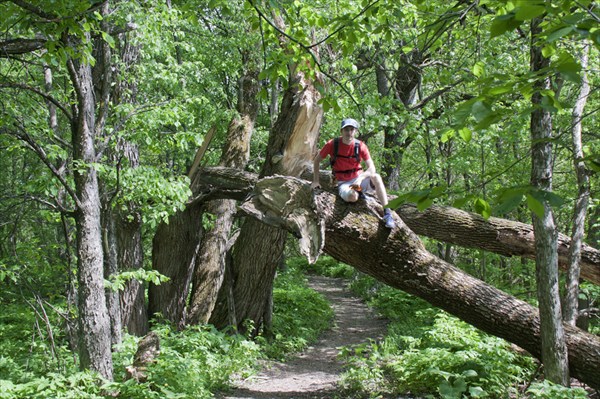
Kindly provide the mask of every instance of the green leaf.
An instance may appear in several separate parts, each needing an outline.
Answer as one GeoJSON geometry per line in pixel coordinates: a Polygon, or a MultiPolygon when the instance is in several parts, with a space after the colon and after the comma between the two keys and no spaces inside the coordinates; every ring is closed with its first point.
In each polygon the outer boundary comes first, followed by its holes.
{"type": "Polygon", "coordinates": [[[477,77],[482,77],[485,71],[485,66],[483,62],[479,61],[474,65],[472,70],[473,74],[477,77]]]}
{"type": "Polygon", "coordinates": [[[515,16],[515,20],[523,21],[530,20],[543,14],[546,10],[544,6],[529,2],[530,3],[523,3],[516,9],[515,16]]]}
{"type": "Polygon", "coordinates": [[[469,388],[469,393],[471,397],[480,397],[486,394],[486,393],[481,387],[477,386],[472,386],[470,387],[469,388]]]}
{"type": "Polygon", "coordinates": [[[544,46],[542,49],[542,54],[545,58],[549,58],[550,57],[556,53],[556,49],[554,45],[549,45],[551,44],[544,46]]]}
{"type": "Polygon", "coordinates": [[[543,203],[530,194],[527,194],[526,196],[528,208],[539,218],[543,218],[545,213],[545,209],[543,203]]]}
{"type": "Polygon", "coordinates": [[[491,215],[491,207],[489,203],[483,199],[481,198],[477,198],[474,202],[474,210],[479,214],[486,219],[488,219],[491,215]]]}
{"type": "Polygon", "coordinates": [[[462,127],[458,132],[461,138],[467,143],[468,143],[471,141],[472,137],[472,132],[469,128],[465,127],[462,127]]]}
{"type": "Polygon", "coordinates": [[[526,191],[525,189],[521,188],[517,189],[512,188],[505,190],[504,189],[501,193],[498,200],[499,204],[495,207],[495,212],[500,215],[505,214],[511,211],[517,207],[522,201],[526,191]]]}
{"type": "Polygon", "coordinates": [[[448,128],[443,131],[440,138],[440,142],[445,143],[449,141],[454,135],[455,134],[455,130],[451,128],[448,128]]]}
{"type": "Polygon", "coordinates": [[[489,94],[494,96],[503,94],[508,93],[513,91],[513,86],[514,86],[511,82],[510,84],[506,84],[501,86],[497,86],[492,88],[488,91],[489,94]]]}
{"type": "Polygon", "coordinates": [[[489,105],[482,101],[476,101],[473,105],[471,110],[474,117],[477,122],[480,122],[489,116],[492,112],[492,110],[489,105]]]}
{"type": "Polygon", "coordinates": [[[522,21],[519,21],[514,18],[514,13],[508,14],[496,17],[493,21],[490,30],[490,39],[501,35],[508,31],[514,30],[521,25],[522,21]]]}
{"type": "Polygon", "coordinates": [[[546,40],[550,43],[551,43],[568,34],[574,30],[574,26],[567,26],[556,30],[549,35],[548,36],[546,40]]]}
{"type": "Polygon", "coordinates": [[[432,205],[433,201],[433,199],[426,197],[417,202],[417,209],[420,211],[422,211],[428,208],[428,207],[432,205]]]}

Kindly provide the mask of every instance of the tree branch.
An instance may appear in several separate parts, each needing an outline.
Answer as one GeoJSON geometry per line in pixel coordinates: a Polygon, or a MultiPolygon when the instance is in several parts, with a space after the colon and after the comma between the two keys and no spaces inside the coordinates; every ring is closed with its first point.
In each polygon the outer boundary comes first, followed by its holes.
{"type": "Polygon", "coordinates": [[[7,58],[11,56],[18,55],[26,54],[43,48],[48,40],[41,38],[30,39],[22,38],[16,38],[3,41],[0,41],[0,58],[7,58]]]}
{"type": "Polygon", "coordinates": [[[23,84],[17,83],[0,83],[0,89],[5,88],[21,89],[24,90],[29,91],[41,97],[46,101],[50,102],[62,111],[69,120],[71,120],[72,116],[69,110],[66,108],[58,101],[53,97],[45,93],[34,87],[23,84]]]}
{"type": "Polygon", "coordinates": [[[49,169],[54,176],[58,179],[61,184],[69,194],[78,207],[80,206],[79,200],[75,192],[71,187],[57,168],[50,161],[42,147],[23,129],[17,128],[18,130],[13,133],[17,138],[27,144],[32,151],[37,154],[40,159],[49,169]]]}

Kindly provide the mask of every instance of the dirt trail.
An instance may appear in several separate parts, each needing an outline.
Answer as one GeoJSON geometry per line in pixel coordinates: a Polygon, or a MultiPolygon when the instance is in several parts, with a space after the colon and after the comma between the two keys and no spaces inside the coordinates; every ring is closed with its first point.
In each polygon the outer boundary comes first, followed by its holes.
{"type": "Polygon", "coordinates": [[[333,397],[342,368],[342,364],[337,358],[340,346],[356,346],[372,339],[377,340],[382,338],[386,330],[386,321],[380,318],[345,287],[346,280],[319,276],[309,276],[309,286],[324,295],[330,303],[335,313],[333,329],[324,332],[318,342],[308,348],[302,353],[284,363],[276,362],[268,362],[261,373],[237,384],[237,389],[219,398],[226,399],[278,399],[282,398],[293,399],[323,399],[333,397]]]}

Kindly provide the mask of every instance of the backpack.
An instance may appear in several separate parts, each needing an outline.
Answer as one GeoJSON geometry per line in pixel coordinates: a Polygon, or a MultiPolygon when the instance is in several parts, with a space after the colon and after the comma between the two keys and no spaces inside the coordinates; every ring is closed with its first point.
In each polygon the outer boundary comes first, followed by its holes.
{"type": "Polygon", "coordinates": [[[333,155],[331,156],[330,165],[332,169],[336,173],[343,173],[352,172],[356,170],[361,169],[360,166],[358,168],[349,170],[339,171],[334,170],[334,165],[337,157],[348,158],[355,158],[360,164],[360,140],[355,139],[354,146],[354,151],[353,155],[347,156],[338,154],[339,144],[339,137],[333,138],[333,155]]]}

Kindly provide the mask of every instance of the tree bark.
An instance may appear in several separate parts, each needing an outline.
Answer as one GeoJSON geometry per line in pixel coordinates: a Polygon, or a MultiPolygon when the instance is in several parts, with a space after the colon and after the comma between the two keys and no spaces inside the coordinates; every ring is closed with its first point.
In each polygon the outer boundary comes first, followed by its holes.
{"type": "Polygon", "coordinates": [[[152,261],[153,269],[170,278],[170,280],[159,285],[150,283],[148,293],[149,300],[148,313],[154,317],[160,317],[173,323],[179,327],[183,327],[185,319],[185,311],[192,273],[199,247],[201,237],[203,233],[202,220],[202,210],[200,204],[192,204],[183,211],[170,216],[168,223],[161,223],[158,227],[153,240],[152,261]]]}
{"type": "MultiPolygon", "coordinates": [[[[212,230],[207,231],[200,245],[199,255],[194,272],[192,282],[192,290],[189,309],[187,313],[187,322],[191,324],[205,323],[209,320],[217,302],[218,294],[224,280],[227,245],[236,212],[236,200],[220,199],[209,202],[204,209],[205,212],[216,216],[212,230]]],[[[228,135],[222,157],[221,165],[243,169],[249,159],[250,141],[254,124],[254,118],[247,115],[243,117],[235,117],[231,122],[228,128],[228,135]]],[[[252,90],[252,97],[256,98],[256,93],[252,90]]]]}
{"type": "MultiPolygon", "coordinates": [[[[378,204],[361,202],[354,204],[347,204],[337,196],[325,191],[312,192],[309,182],[293,178],[277,176],[259,180],[249,200],[242,205],[242,209],[250,215],[264,222],[284,228],[303,239],[312,241],[311,245],[305,248],[304,253],[313,257],[321,246],[324,252],[391,286],[420,297],[486,332],[505,339],[522,347],[538,358],[542,358],[542,349],[539,314],[536,308],[501,291],[473,277],[429,253],[419,239],[400,219],[396,217],[397,228],[393,230],[386,229],[381,219],[382,209],[378,204]]],[[[600,373],[600,338],[565,324],[566,339],[569,349],[569,365],[572,375],[592,387],[600,387],[597,377],[600,373]]]]}
{"type": "Polygon", "coordinates": [[[79,349],[81,367],[97,371],[107,379],[112,379],[113,370],[112,363],[110,335],[110,323],[105,299],[103,272],[103,255],[101,230],[99,189],[96,171],[92,165],[96,161],[95,142],[95,105],[91,66],[78,60],[70,60],[69,65],[69,74],[77,95],[77,108],[72,127],[73,139],[74,161],[81,161],[81,166],[74,174],[77,196],[76,224],[77,228],[78,277],[79,289],[78,293],[80,342],[79,349]]]}
{"type": "MultiPolygon", "coordinates": [[[[245,320],[252,320],[256,329],[260,328],[275,274],[276,269],[283,252],[287,232],[249,219],[244,222],[240,235],[233,250],[233,269],[231,273],[233,288],[233,296],[238,328],[242,329],[245,320]]],[[[317,139],[322,117],[322,109],[317,105],[319,94],[312,84],[298,74],[285,92],[279,117],[270,135],[266,159],[261,172],[261,177],[278,173],[294,176],[300,175],[310,163],[317,139]]],[[[219,296],[218,304],[210,320],[212,324],[223,328],[228,322],[226,295],[223,291],[219,296]]]]}
{"type": "Polygon", "coordinates": [[[571,246],[569,252],[569,266],[566,283],[565,296],[563,303],[563,319],[573,327],[576,323],[579,304],[579,282],[581,271],[581,249],[583,241],[585,222],[590,192],[590,183],[587,169],[583,160],[584,156],[581,138],[583,113],[590,90],[586,69],[588,65],[588,57],[590,45],[585,44],[580,60],[582,71],[582,80],[579,94],[572,112],[572,126],[573,160],[577,178],[578,193],[574,208],[573,227],[571,237],[571,246]]]}
{"type": "MultiPolygon", "coordinates": [[[[562,320],[562,315],[559,290],[558,275],[557,236],[552,207],[545,199],[542,203],[543,209],[543,215],[532,212],[536,253],[536,271],[537,293],[539,305],[541,338],[541,355],[545,370],[546,377],[551,381],[565,386],[569,386],[569,376],[567,348],[562,320]]],[[[532,160],[531,183],[533,187],[548,192],[552,192],[552,176],[553,172],[552,157],[552,120],[550,112],[542,106],[543,97],[542,91],[551,89],[549,77],[543,77],[534,84],[534,92],[531,99],[534,109],[531,114],[531,120],[530,124],[532,160]]],[[[542,19],[534,18],[531,23],[531,72],[538,73],[549,67],[550,60],[544,57],[537,36],[541,31],[542,19]]]]}
{"type": "MultiPolygon", "coordinates": [[[[446,206],[432,206],[422,211],[418,211],[415,205],[407,204],[395,210],[412,231],[420,235],[465,247],[481,249],[506,256],[518,256],[530,259],[535,259],[534,234],[532,225],[500,218],[491,217],[486,219],[477,214],[446,206]]],[[[581,277],[595,284],[600,286],[600,251],[586,244],[582,244],[581,253],[581,277]]],[[[558,233],[558,244],[559,266],[567,271],[569,263],[569,251],[571,240],[567,235],[558,233]]]]}
{"type": "MultiPolygon", "coordinates": [[[[121,271],[136,270],[143,268],[142,217],[138,205],[132,201],[125,208],[118,211],[116,215],[118,264],[121,271]]],[[[149,327],[145,293],[146,283],[133,279],[126,283],[125,287],[120,293],[120,302],[122,326],[131,334],[141,336],[147,334],[149,327]]],[[[114,75],[119,77],[112,97],[114,103],[123,104],[138,104],[137,94],[138,90],[137,81],[127,78],[129,69],[139,62],[140,46],[133,44],[128,33],[121,33],[117,42],[121,63],[112,67],[124,69],[115,71],[114,75]]],[[[134,169],[140,166],[139,149],[137,145],[118,137],[117,142],[117,150],[123,162],[116,162],[116,168],[129,168],[134,169]]]]}
{"type": "MultiPolygon", "coordinates": [[[[395,210],[412,231],[419,235],[469,248],[480,249],[506,256],[517,256],[535,260],[535,251],[532,226],[524,223],[493,217],[486,219],[477,214],[446,206],[432,206],[420,212],[413,204],[406,204],[395,210]]],[[[201,201],[210,198],[229,198],[243,200],[253,188],[258,179],[258,175],[229,168],[212,167],[204,169],[202,176],[195,181],[192,190],[197,201],[201,201]]],[[[600,285],[600,250],[584,244],[582,248],[582,277],[594,284],[600,285]]],[[[566,270],[568,265],[568,254],[571,240],[567,235],[558,234],[559,265],[566,270]]],[[[331,175],[329,172],[322,172],[320,180],[324,189],[334,193],[331,175]]],[[[590,242],[598,243],[596,231],[591,217],[588,238],[590,242]]],[[[312,171],[302,173],[302,178],[309,181],[312,179],[312,171]]]]}

